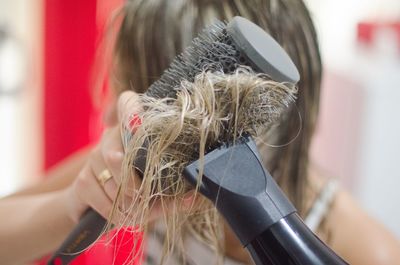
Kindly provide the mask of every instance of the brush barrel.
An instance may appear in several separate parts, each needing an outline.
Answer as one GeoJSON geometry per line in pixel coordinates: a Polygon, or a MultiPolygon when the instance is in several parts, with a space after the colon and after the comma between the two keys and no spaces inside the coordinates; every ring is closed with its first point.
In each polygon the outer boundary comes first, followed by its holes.
{"type": "Polygon", "coordinates": [[[242,17],[236,16],[227,24],[217,21],[201,32],[183,52],[182,54],[175,58],[159,79],[152,84],[146,92],[146,95],[157,98],[163,98],[167,97],[176,98],[176,95],[183,80],[193,82],[195,77],[200,73],[204,71],[222,71],[226,74],[232,74],[237,70],[239,66],[246,66],[256,73],[263,73],[271,79],[278,82],[286,82],[295,84],[301,79],[298,70],[293,62],[286,52],[279,43],[260,27],[247,19],[242,17]]]}

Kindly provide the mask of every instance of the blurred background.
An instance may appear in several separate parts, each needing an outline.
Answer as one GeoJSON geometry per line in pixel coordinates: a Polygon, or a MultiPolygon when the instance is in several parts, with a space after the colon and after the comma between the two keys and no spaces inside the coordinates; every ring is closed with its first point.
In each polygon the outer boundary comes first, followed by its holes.
{"type": "MultiPolygon", "coordinates": [[[[91,82],[90,75],[101,31],[107,18],[123,0],[58,1],[54,0],[0,0],[0,196],[6,195],[22,187],[38,181],[58,161],[97,138],[95,133],[90,130],[100,119],[91,102],[91,82]]],[[[400,238],[400,211],[397,206],[400,201],[400,172],[397,167],[400,162],[400,71],[400,0],[306,0],[318,30],[325,69],[321,102],[321,112],[312,153],[314,163],[329,176],[337,177],[369,213],[380,220],[400,238]]]]}

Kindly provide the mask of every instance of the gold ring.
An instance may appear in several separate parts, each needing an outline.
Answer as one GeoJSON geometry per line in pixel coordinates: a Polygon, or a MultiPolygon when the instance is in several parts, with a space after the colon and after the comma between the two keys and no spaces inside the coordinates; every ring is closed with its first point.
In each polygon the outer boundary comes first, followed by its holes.
{"type": "Polygon", "coordinates": [[[99,180],[100,185],[104,187],[105,183],[110,179],[112,178],[112,174],[111,173],[108,169],[104,169],[99,175],[98,177],[97,175],[98,182],[99,180]]]}

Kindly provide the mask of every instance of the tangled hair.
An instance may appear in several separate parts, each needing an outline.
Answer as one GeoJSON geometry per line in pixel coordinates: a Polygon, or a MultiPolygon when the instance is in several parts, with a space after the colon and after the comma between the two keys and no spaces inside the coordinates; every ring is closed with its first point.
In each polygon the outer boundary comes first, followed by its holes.
{"type": "MultiPolygon", "coordinates": [[[[322,68],[316,33],[310,14],[302,0],[181,0],[177,1],[161,0],[127,0],[121,12],[121,23],[115,45],[114,56],[113,88],[116,93],[130,89],[142,94],[154,81],[158,80],[175,56],[179,54],[203,28],[213,23],[215,19],[228,22],[235,16],[241,16],[250,20],[268,32],[287,52],[300,72],[301,80],[297,85],[298,89],[296,104],[292,104],[279,119],[279,126],[272,125],[272,119],[265,125],[268,133],[257,131],[257,140],[263,139],[273,145],[291,144],[278,148],[273,148],[263,145],[258,145],[265,166],[298,210],[299,214],[304,216],[310,143],[314,130],[318,112],[322,68]]],[[[148,163],[148,171],[158,175],[158,179],[165,179],[162,172],[169,162],[172,167],[167,173],[176,174],[183,166],[167,155],[180,140],[191,141],[198,141],[197,146],[188,144],[180,147],[197,152],[199,156],[216,136],[227,137],[215,133],[223,134],[228,130],[237,130],[237,136],[249,128],[243,128],[244,124],[233,122],[245,113],[233,109],[231,113],[233,120],[227,121],[223,119],[210,125],[205,124],[211,118],[197,120],[199,127],[188,128],[190,124],[184,123],[186,115],[195,115],[186,109],[186,105],[178,120],[182,123],[173,123],[186,127],[170,127],[174,130],[158,139],[156,131],[150,130],[150,121],[159,121],[165,116],[164,123],[159,126],[169,126],[166,118],[173,119],[168,114],[181,103],[195,102],[200,104],[200,100],[188,101],[192,94],[182,92],[179,99],[173,101],[163,100],[156,102],[143,96],[142,100],[146,110],[142,115],[143,124],[135,135],[136,146],[129,146],[129,157],[125,161],[126,174],[128,177],[132,161],[145,139],[151,139],[150,151],[157,151],[156,142],[165,148],[164,156],[156,157],[153,152],[150,159],[164,159],[159,163],[148,163]],[[177,132],[191,132],[196,131],[199,138],[192,137],[188,140],[177,132]],[[152,116],[150,110],[158,110],[157,115],[152,116]],[[168,111],[161,111],[164,106],[168,111]],[[167,149],[166,143],[171,144],[167,149]]],[[[152,179],[145,176],[139,191],[140,198],[132,208],[148,206],[138,217],[138,213],[126,219],[145,226],[144,220],[151,206],[157,207],[156,198],[161,197],[169,198],[171,193],[176,195],[173,207],[179,207],[182,192],[189,188],[178,177],[171,177],[165,181],[156,181],[154,185],[145,184],[152,179]]],[[[198,222],[185,222],[194,226],[190,230],[202,231],[202,223],[216,223],[216,219],[209,212],[214,210],[203,205],[207,202],[195,202],[206,214],[196,211],[182,217],[178,213],[170,215],[172,219],[164,220],[180,230],[179,222],[188,218],[198,222]]],[[[216,238],[219,234],[218,227],[203,230],[214,236],[202,234],[201,238],[216,238]]],[[[173,238],[177,232],[167,228],[167,238],[173,238]]],[[[269,83],[269,87],[282,88],[287,85],[269,83]]],[[[233,81],[239,74],[222,79],[233,81]]],[[[231,109],[233,101],[228,101],[226,112],[231,109]]],[[[248,129],[253,134],[261,127],[248,129]]],[[[218,73],[203,73],[204,77],[214,75],[218,73]]],[[[224,117],[222,110],[218,110],[219,118],[224,117]]],[[[214,78],[208,79],[197,79],[195,83],[201,80],[219,80],[214,78]]],[[[253,78],[265,79],[250,73],[253,78]]],[[[184,159],[189,160],[186,153],[182,153],[184,159]]],[[[191,86],[184,83],[182,88],[191,86]]],[[[156,127],[165,131],[164,127],[156,127]]],[[[166,203],[163,208],[169,207],[166,203]]],[[[196,95],[197,99],[203,98],[196,95]]]]}
{"type": "MultiPolygon", "coordinates": [[[[133,168],[141,149],[145,147],[147,151],[146,164],[141,185],[132,195],[134,199],[131,204],[125,206],[128,213],[127,224],[139,224],[143,230],[147,230],[148,218],[153,207],[157,205],[161,206],[164,214],[164,221],[167,226],[166,256],[178,244],[183,241],[183,228],[193,232],[196,237],[208,243],[216,251],[217,257],[222,257],[222,250],[220,245],[221,233],[219,218],[213,206],[204,199],[199,196],[189,211],[182,212],[182,205],[184,196],[188,191],[193,189],[182,177],[183,169],[191,162],[198,159],[202,161],[206,152],[224,142],[233,142],[235,138],[247,133],[256,138],[264,134],[280,120],[294,101],[297,90],[293,84],[285,83],[278,83],[269,79],[266,75],[253,73],[249,68],[239,67],[234,74],[229,75],[222,72],[203,72],[196,76],[193,82],[183,81],[178,89],[177,98],[155,99],[144,94],[139,97],[144,110],[139,115],[142,122],[127,146],[123,169],[123,180],[121,194],[126,194],[129,180],[133,168]]],[[[184,254],[182,243],[179,249],[184,254]]]]}
{"type": "Polygon", "coordinates": [[[205,27],[213,23],[215,19],[222,21],[229,21],[235,16],[241,16],[248,19],[258,25],[271,35],[287,52],[299,70],[301,79],[298,85],[296,107],[291,107],[280,126],[271,131],[268,143],[276,145],[282,145],[296,139],[290,145],[286,145],[281,148],[271,148],[263,146],[259,149],[266,166],[271,174],[288,196],[303,217],[306,211],[304,202],[306,190],[309,154],[309,149],[318,113],[321,75],[322,69],[316,33],[310,14],[302,0],[254,0],[250,1],[236,0],[181,0],[177,1],[161,0],[128,0],[121,13],[122,17],[121,25],[115,44],[115,71],[113,75],[114,88],[116,92],[131,89],[142,94],[152,83],[158,79],[176,55],[180,54],[196,35],[205,27]],[[299,113],[302,119],[297,118],[299,113]]]}

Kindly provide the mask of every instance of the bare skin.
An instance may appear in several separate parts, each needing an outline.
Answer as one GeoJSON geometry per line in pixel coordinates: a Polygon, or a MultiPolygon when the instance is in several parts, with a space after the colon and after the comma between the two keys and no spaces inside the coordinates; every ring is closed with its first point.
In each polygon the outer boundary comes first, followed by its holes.
{"type": "Polygon", "coordinates": [[[65,202],[69,201],[68,194],[65,188],[72,183],[87,160],[88,150],[83,150],[66,159],[52,170],[49,177],[41,183],[25,189],[0,200],[0,216],[9,216],[9,218],[2,218],[0,229],[0,255],[2,260],[2,264],[22,264],[28,261],[42,256],[52,251],[64,239],[66,234],[72,229],[75,224],[72,219],[68,216],[68,207],[65,202]]]}

